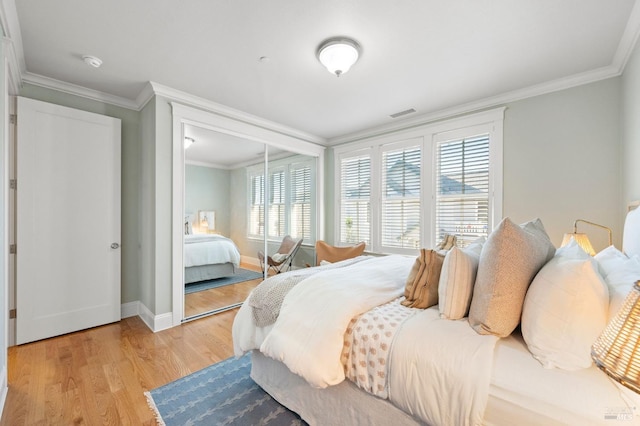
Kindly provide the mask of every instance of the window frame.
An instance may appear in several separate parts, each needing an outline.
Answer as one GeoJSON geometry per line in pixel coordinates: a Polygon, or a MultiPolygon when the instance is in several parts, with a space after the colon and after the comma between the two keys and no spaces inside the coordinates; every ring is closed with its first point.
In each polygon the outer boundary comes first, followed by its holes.
{"type": "Polygon", "coordinates": [[[384,135],[376,136],[359,141],[344,144],[334,147],[334,189],[335,193],[334,216],[334,240],[337,245],[344,245],[340,238],[341,212],[341,164],[342,160],[361,155],[368,151],[371,155],[371,217],[370,238],[366,250],[370,252],[385,254],[415,254],[416,250],[385,247],[381,245],[381,198],[380,185],[382,185],[382,152],[393,146],[411,145],[413,139],[422,138],[421,186],[421,246],[428,248],[435,246],[437,236],[435,230],[436,206],[434,202],[437,182],[435,177],[437,144],[444,141],[467,138],[480,134],[489,134],[488,232],[496,226],[502,218],[503,212],[503,140],[504,108],[497,108],[457,118],[418,126],[384,135]]]}

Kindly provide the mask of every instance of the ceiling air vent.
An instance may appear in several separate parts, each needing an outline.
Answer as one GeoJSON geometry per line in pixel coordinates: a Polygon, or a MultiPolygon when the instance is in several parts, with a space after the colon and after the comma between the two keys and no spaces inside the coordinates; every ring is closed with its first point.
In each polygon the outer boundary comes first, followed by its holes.
{"type": "Polygon", "coordinates": [[[409,109],[395,113],[390,115],[391,118],[397,118],[413,113],[414,113],[417,111],[413,108],[411,108],[409,109]]]}

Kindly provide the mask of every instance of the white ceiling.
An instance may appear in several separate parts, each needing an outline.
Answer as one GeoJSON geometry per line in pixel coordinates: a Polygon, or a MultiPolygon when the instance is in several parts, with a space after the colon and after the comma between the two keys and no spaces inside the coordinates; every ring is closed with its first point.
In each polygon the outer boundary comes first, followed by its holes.
{"type": "Polygon", "coordinates": [[[184,125],[184,131],[185,137],[193,138],[194,143],[185,150],[185,160],[188,164],[208,166],[224,169],[231,169],[260,163],[264,160],[265,149],[268,149],[268,158],[279,158],[284,155],[284,151],[273,147],[265,148],[264,144],[227,134],[191,125],[184,125]]]}
{"type": "Polygon", "coordinates": [[[586,74],[613,75],[624,62],[637,36],[638,19],[630,19],[635,0],[402,0],[362,0],[234,0],[147,0],[35,0],[15,2],[19,24],[27,76],[40,75],[135,101],[149,80],[327,139],[329,145],[339,137],[393,122],[389,115],[412,107],[418,111],[407,118],[428,114],[526,88],[586,74]],[[315,52],[322,40],[337,35],[353,37],[363,48],[361,60],[340,79],[327,72],[317,61],[315,52]],[[82,54],[98,55],[105,63],[97,70],[82,63],[82,54]],[[263,56],[270,58],[265,63],[258,60],[263,56]]]}

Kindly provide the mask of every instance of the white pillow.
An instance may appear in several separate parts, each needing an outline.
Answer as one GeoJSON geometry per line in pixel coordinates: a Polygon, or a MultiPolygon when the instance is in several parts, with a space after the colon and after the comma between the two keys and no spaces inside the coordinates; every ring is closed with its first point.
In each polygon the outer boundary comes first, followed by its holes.
{"type": "Polygon", "coordinates": [[[593,363],[590,355],[591,346],[606,326],[609,300],[608,289],[595,264],[591,259],[586,259],[582,256],[565,256],[561,252],[544,266],[536,276],[528,290],[524,305],[521,326],[522,334],[531,353],[546,368],[559,368],[567,370],[575,370],[590,367],[593,363]]]}
{"type": "Polygon", "coordinates": [[[610,273],[622,268],[628,257],[623,253],[611,245],[595,255],[594,259],[598,262],[601,274],[605,279],[610,273]]]}
{"type": "Polygon", "coordinates": [[[454,246],[447,253],[443,263],[438,288],[440,318],[455,320],[463,318],[467,316],[471,302],[481,250],[486,238],[481,237],[462,249],[454,246]]]}

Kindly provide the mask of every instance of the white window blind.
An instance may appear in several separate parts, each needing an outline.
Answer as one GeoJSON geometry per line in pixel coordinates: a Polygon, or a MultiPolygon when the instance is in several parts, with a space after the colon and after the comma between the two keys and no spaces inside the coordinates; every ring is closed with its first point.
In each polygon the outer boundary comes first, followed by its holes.
{"type": "Polygon", "coordinates": [[[458,238],[457,245],[463,247],[478,237],[487,235],[489,222],[489,135],[484,135],[463,139],[437,143],[436,166],[436,243],[441,242],[445,234],[455,234],[458,238]]]}
{"type": "Polygon", "coordinates": [[[270,194],[268,219],[269,223],[268,232],[268,237],[283,237],[286,235],[285,230],[285,195],[285,170],[276,170],[269,173],[270,194]]]}
{"type": "Polygon", "coordinates": [[[310,241],[312,237],[311,232],[311,167],[307,164],[295,164],[291,166],[290,177],[291,186],[290,219],[291,237],[298,238],[302,237],[306,241],[310,241]]]}
{"type": "Polygon", "coordinates": [[[259,236],[264,235],[264,175],[252,173],[250,176],[250,201],[249,224],[249,234],[252,235],[259,236]]]}
{"type": "Polygon", "coordinates": [[[418,249],[421,247],[421,232],[420,228],[421,210],[421,150],[419,146],[386,151],[382,152],[381,243],[382,247],[418,249]]]}
{"type": "Polygon", "coordinates": [[[368,246],[371,240],[370,231],[371,213],[370,208],[371,178],[371,158],[369,154],[342,159],[340,166],[341,179],[340,190],[340,242],[353,244],[364,240],[368,246]]]}

